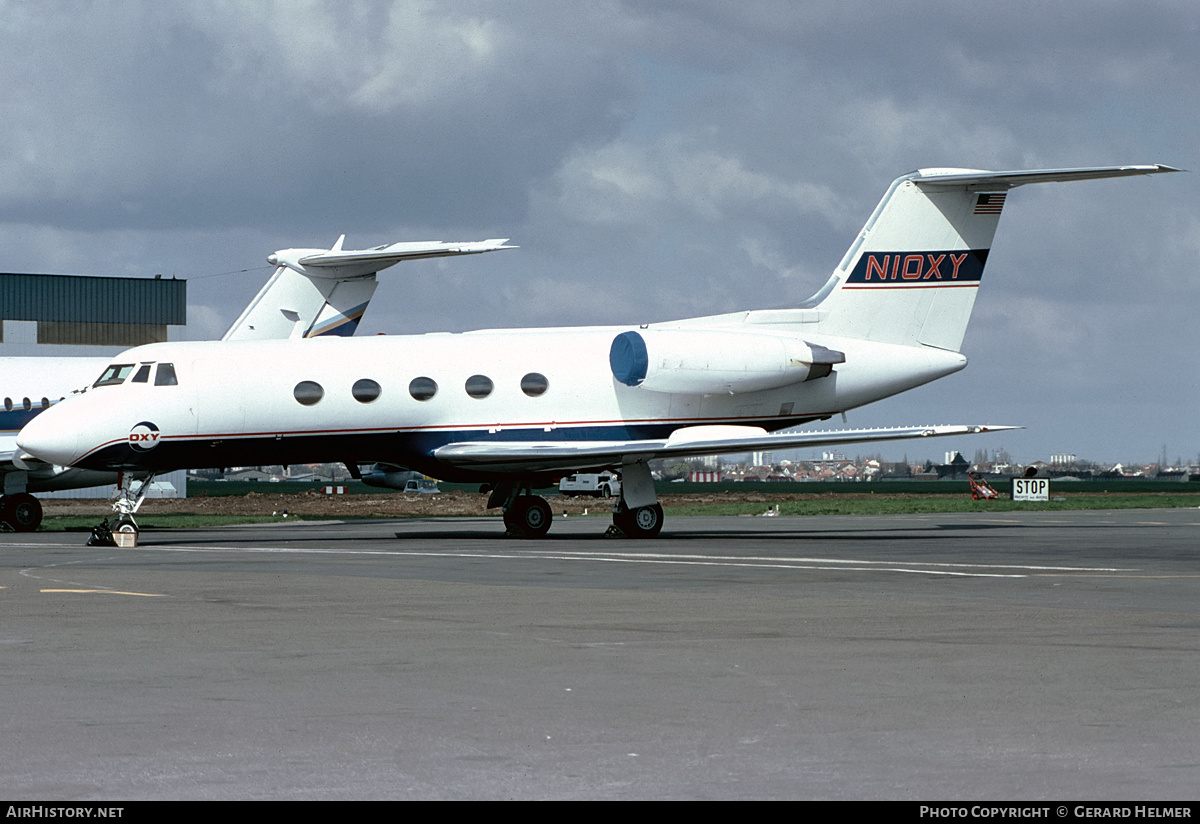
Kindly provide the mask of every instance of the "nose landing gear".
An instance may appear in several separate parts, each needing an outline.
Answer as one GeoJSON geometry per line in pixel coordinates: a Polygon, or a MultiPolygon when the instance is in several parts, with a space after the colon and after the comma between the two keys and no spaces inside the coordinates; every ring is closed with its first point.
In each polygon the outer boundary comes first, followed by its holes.
{"type": "Polygon", "coordinates": [[[155,476],[153,473],[142,480],[135,493],[132,487],[134,478],[126,473],[120,473],[118,477],[118,493],[112,507],[117,517],[111,520],[107,519],[93,529],[86,546],[110,546],[135,547],[140,530],[133,517],[146,497],[155,476]]]}

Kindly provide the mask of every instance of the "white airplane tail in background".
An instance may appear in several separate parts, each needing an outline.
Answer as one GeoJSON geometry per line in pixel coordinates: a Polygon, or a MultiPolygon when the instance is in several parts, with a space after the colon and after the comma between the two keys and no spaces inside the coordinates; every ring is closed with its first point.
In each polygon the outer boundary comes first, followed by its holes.
{"type": "Polygon", "coordinates": [[[494,239],[472,242],[404,242],[362,250],[342,250],[343,234],[331,249],[291,249],[278,251],[267,258],[279,268],[221,340],[230,341],[306,338],[329,335],[349,337],[353,335],[377,287],[376,273],[404,260],[474,254],[515,247],[504,245],[508,239],[494,239]]]}
{"type": "Polygon", "coordinates": [[[826,286],[801,307],[815,311],[820,334],[911,346],[921,345],[959,352],[990,248],[1008,190],[1029,183],[1062,182],[1179,171],[1164,165],[1144,165],[1072,169],[994,172],[962,169],[923,169],[895,180],[826,286]]]}

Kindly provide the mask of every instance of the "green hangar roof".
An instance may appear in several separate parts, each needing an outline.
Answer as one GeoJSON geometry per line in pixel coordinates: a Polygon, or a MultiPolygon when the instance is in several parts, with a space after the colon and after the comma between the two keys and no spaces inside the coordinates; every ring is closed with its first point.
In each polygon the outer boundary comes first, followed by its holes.
{"type": "Polygon", "coordinates": [[[0,273],[0,320],[38,321],[38,343],[132,345],[166,339],[166,326],[186,324],[186,281],[177,279],[100,277],[17,273],[0,273]]]}
{"type": "Polygon", "coordinates": [[[0,274],[0,319],[11,320],[186,325],[186,280],[31,274],[0,274]]]}

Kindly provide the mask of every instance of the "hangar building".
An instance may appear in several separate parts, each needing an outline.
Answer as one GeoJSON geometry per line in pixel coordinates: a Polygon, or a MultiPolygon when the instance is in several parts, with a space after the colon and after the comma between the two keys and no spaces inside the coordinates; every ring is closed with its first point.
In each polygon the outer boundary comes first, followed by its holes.
{"type": "MultiPolygon", "coordinates": [[[[168,340],[168,326],[186,326],[187,281],[174,278],[135,278],[16,273],[0,273],[0,356],[110,356],[132,346],[168,340]],[[36,323],[36,346],[29,346],[34,342],[30,327],[36,323]]],[[[38,493],[39,497],[90,498],[109,498],[116,487],[112,486],[38,493]]],[[[180,496],[186,495],[186,472],[179,471],[155,480],[169,482],[180,496]]],[[[0,396],[4,395],[5,374],[0,373],[0,396]]]]}
{"type": "MultiPolygon", "coordinates": [[[[127,347],[166,340],[168,325],[186,325],[186,280],[157,278],[151,279],[33,274],[0,273],[0,321],[37,321],[37,343],[46,344],[127,347]]],[[[0,327],[0,343],[4,340],[0,327]]]]}

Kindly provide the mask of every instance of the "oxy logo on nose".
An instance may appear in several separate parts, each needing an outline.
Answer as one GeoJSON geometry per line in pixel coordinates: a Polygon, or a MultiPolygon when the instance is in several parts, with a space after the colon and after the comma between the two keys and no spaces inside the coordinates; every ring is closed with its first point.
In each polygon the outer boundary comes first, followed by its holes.
{"type": "Polygon", "coordinates": [[[151,422],[145,421],[137,424],[131,429],[128,438],[128,442],[131,448],[137,451],[145,452],[153,449],[159,444],[160,432],[157,426],[151,422]]]}

